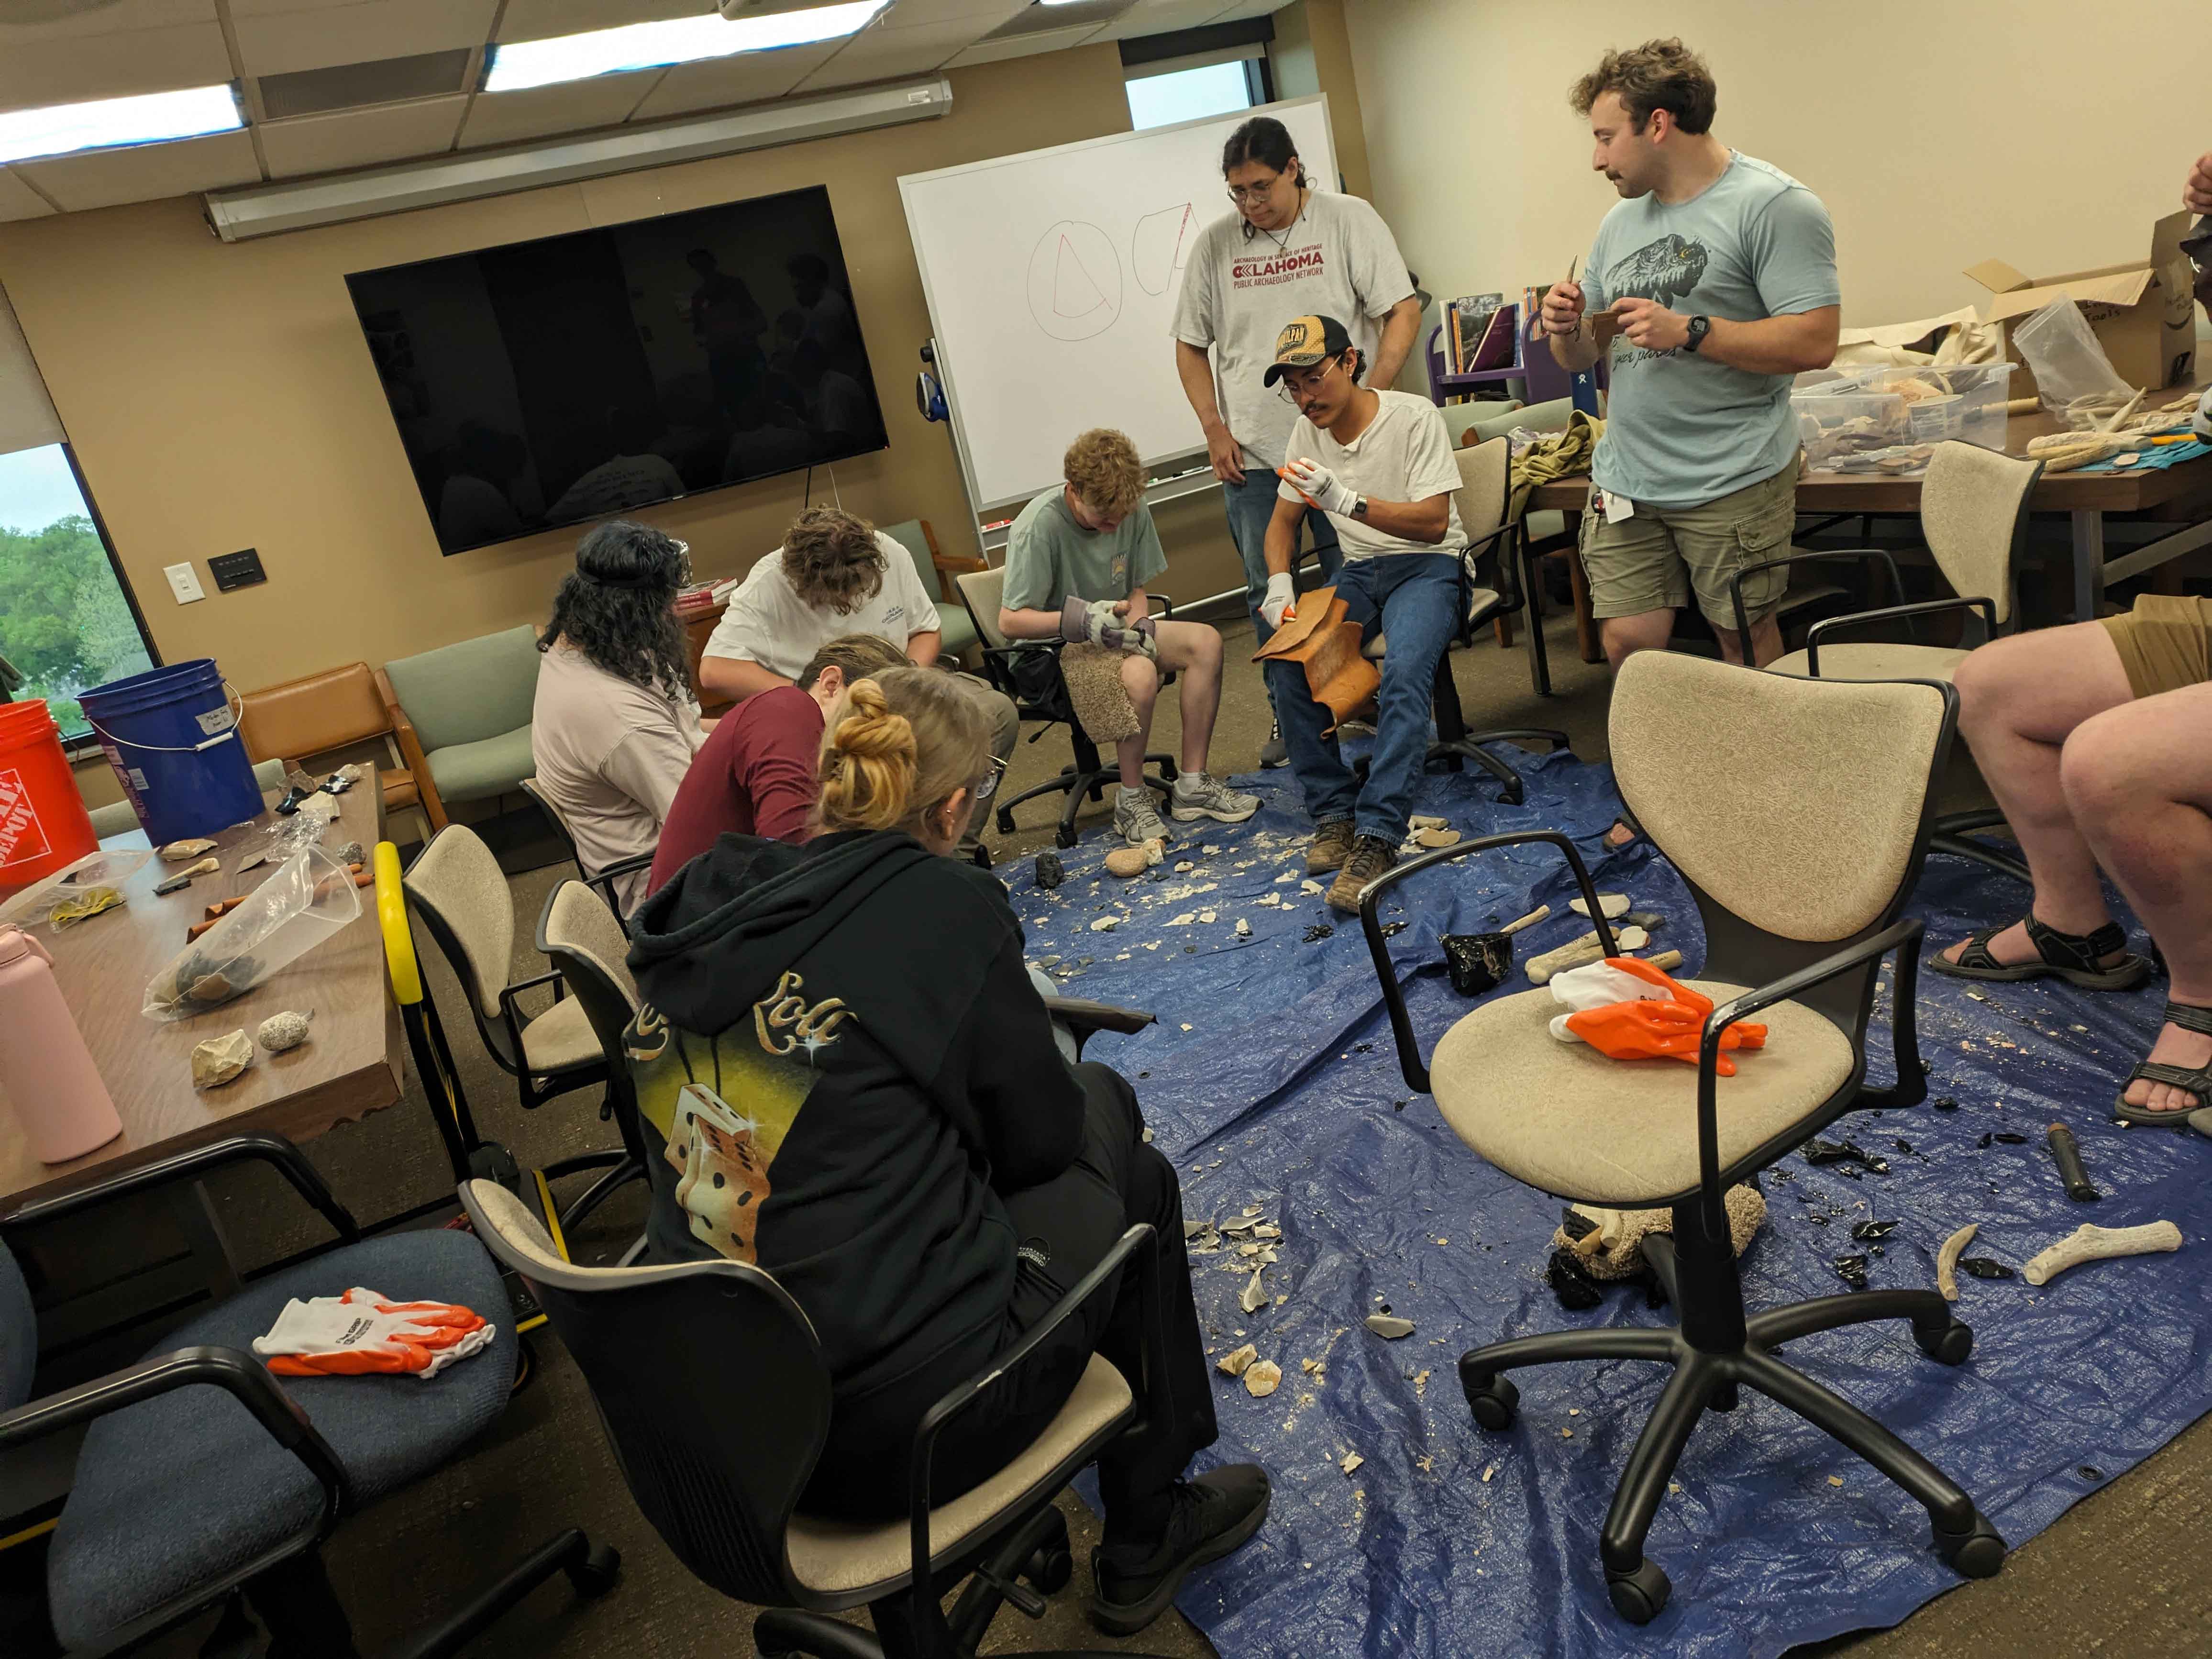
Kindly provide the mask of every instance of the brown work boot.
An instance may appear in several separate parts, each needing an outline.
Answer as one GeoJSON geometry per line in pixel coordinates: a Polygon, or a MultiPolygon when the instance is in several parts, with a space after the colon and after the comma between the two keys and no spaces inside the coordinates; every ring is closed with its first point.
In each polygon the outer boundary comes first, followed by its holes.
{"type": "Polygon", "coordinates": [[[1348,819],[1327,821],[1318,825],[1306,852],[1305,866],[1309,874],[1318,875],[1340,869],[1351,854],[1355,838],[1353,821],[1348,819]]]}
{"type": "Polygon", "coordinates": [[[1357,915],[1363,890],[1394,867],[1398,860],[1395,848],[1383,838],[1361,835],[1354,841],[1350,853],[1326,895],[1328,906],[1348,915],[1357,915]]]}

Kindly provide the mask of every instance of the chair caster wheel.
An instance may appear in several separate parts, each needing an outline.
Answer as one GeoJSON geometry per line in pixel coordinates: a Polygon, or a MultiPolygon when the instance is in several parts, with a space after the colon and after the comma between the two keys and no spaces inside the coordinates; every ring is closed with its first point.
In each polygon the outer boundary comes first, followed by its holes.
{"type": "Polygon", "coordinates": [[[1977,1510],[1968,1530],[1958,1534],[1948,1533],[1939,1526],[1933,1527],[1934,1545],[1939,1556],[1960,1576],[1971,1578],[1987,1578],[1999,1572],[2008,1553],[2008,1546],[1986,1517],[1977,1510]]]}
{"type": "Polygon", "coordinates": [[[1972,1352],[1973,1334],[1971,1327],[1954,1319],[1945,1328],[1931,1335],[1914,1328],[1913,1337],[1917,1346],[1929,1357],[1947,1366],[1955,1366],[1964,1363],[1972,1352]]]}
{"type": "Polygon", "coordinates": [[[1041,1549],[1034,1553],[1024,1565],[1021,1575],[1041,1594],[1050,1596],[1062,1590],[1071,1580],[1073,1571],[1072,1553],[1066,1547],[1041,1549]]]}
{"type": "Polygon", "coordinates": [[[1496,804],[1513,805],[1518,806],[1524,804],[1524,797],[1522,792],[1516,790],[1507,790],[1501,793],[1494,798],[1496,804]]]}
{"type": "Polygon", "coordinates": [[[1016,825],[1011,811],[1002,811],[996,812],[994,820],[999,834],[1010,836],[1016,833],[1016,825]]]}
{"type": "Polygon", "coordinates": [[[1518,1390],[1514,1382],[1501,1375],[1482,1387],[1463,1382],[1463,1390],[1477,1425],[1489,1431],[1501,1431],[1511,1427],[1517,1415],[1518,1390]]]}
{"type": "Polygon", "coordinates": [[[1078,833],[1072,828],[1062,826],[1055,830],[1055,845],[1062,849],[1071,848],[1077,845],[1079,838],[1078,833]]]}
{"type": "Polygon", "coordinates": [[[1632,1573],[1621,1576],[1607,1571],[1607,1590],[1613,1608],[1624,1620],[1638,1626],[1649,1624],[1664,1610],[1672,1589],[1668,1577],[1656,1564],[1646,1559],[1632,1573]]]}
{"type": "Polygon", "coordinates": [[[569,1568],[567,1573],[573,1586],[580,1595],[587,1598],[595,1598],[606,1593],[616,1586],[620,1576],[621,1556],[614,1547],[603,1544],[592,1547],[583,1562],[569,1568]]]}

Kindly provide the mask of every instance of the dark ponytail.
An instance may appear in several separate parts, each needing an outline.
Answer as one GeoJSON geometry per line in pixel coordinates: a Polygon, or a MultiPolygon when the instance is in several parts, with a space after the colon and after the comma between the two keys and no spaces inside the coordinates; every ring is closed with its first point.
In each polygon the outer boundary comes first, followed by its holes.
{"type": "MultiPolygon", "coordinates": [[[[1297,155],[1295,144],[1285,125],[1272,117],[1253,117],[1235,129],[1224,145],[1222,163],[1224,175],[1240,166],[1255,161],[1279,173],[1287,169],[1297,155]]],[[[1301,159],[1294,182],[1302,189],[1311,187],[1301,159]]]]}

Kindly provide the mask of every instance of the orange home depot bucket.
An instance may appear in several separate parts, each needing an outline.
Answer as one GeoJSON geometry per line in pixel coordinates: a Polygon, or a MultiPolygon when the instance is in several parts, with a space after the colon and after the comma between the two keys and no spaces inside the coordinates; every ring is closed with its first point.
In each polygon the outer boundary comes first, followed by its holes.
{"type": "Polygon", "coordinates": [[[43,700],[0,704],[0,890],[15,890],[56,872],[97,848],[97,837],[62,746],[57,725],[43,700]]]}

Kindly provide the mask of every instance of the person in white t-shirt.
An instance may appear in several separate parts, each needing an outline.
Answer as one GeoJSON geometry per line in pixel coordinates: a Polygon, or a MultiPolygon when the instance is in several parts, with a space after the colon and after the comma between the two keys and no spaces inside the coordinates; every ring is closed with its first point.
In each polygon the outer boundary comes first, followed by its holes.
{"type": "MultiPolygon", "coordinates": [[[[1264,544],[1293,412],[1261,383],[1284,318],[1304,313],[1343,318],[1376,387],[1390,386],[1417,343],[1422,306],[1392,233],[1371,204],[1356,197],[1316,190],[1283,124],[1261,115],[1239,125],[1225,143],[1221,166],[1235,211],[1204,227],[1191,242],[1172,324],[1179,377],[1204,434],[1248,583],[1248,604],[1260,644],[1273,632],[1259,608],[1267,578],[1264,544]]],[[[1316,514],[1308,526],[1325,580],[1334,579],[1341,555],[1328,520],[1316,514]]],[[[1262,747],[1262,765],[1280,766],[1285,756],[1279,731],[1262,747]]]]}
{"type": "MultiPolygon", "coordinates": [[[[730,597],[723,616],[702,653],[698,677],[703,690],[737,702],[775,686],[792,685],[820,647],[835,639],[858,634],[873,635],[894,644],[921,666],[938,662],[942,621],[907,550],[894,538],[834,507],[814,507],[804,511],[787,530],[783,545],[757,562],[730,597]]],[[[1012,701],[975,676],[958,676],[987,709],[993,726],[993,753],[1004,768],[1018,734],[1018,715],[1012,701]]],[[[976,813],[962,847],[973,857],[984,814],[976,813]]]]}
{"type": "Polygon", "coordinates": [[[1330,316],[1296,318],[1281,330],[1264,380],[1297,407],[1265,545],[1268,573],[1262,610],[1271,632],[1296,605],[1292,564],[1301,521],[1310,510],[1325,514],[1336,529],[1346,557],[1334,587],[1365,635],[1386,634],[1374,749],[1364,783],[1343,763],[1328,712],[1312,696],[1300,663],[1270,661],[1266,671],[1294,774],[1317,828],[1305,861],[1310,871],[1338,872],[1326,898],[1334,909],[1356,914],[1362,889],[1395,866],[1427,749],[1432,681],[1456,626],[1467,538],[1453,500],[1462,481],[1443,418],[1427,398],[1362,386],[1363,358],[1341,322],[1330,316]]]}

